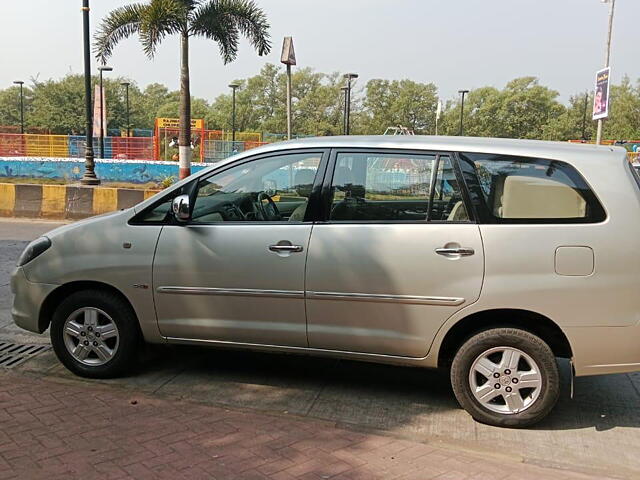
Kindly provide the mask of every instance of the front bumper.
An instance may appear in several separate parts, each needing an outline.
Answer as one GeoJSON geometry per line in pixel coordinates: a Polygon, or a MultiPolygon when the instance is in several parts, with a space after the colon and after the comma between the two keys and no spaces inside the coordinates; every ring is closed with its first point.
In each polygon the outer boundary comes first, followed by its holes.
{"type": "Polygon", "coordinates": [[[21,267],[17,267],[12,273],[11,278],[11,290],[14,295],[13,304],[11,314],[16,325],[26,330],[37,333],[43,333],[47,325],[40,329],[39,320],[40,308],[47,297],[58,285],[47,284],[30,282],[26,277],[24,271],[21,267]]]}

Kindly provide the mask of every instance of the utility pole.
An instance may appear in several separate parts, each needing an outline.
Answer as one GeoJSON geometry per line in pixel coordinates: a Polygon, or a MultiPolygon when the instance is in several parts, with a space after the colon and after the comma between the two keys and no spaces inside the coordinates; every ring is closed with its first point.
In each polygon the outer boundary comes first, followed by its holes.
{"type": "Polygon", "coordinates": [[[83,0],[82,12],[83,14],[83,35],[84,53],[85,99],[86,131],[85,162],[85,170],[81,182],[86,185],[98,185],[100,182],[95,173],[95,165],[93,147],[92,101],[91,82],[91,56],[90,43],[89,20],[89,0],[83,0]]]}
{"type": "Polygon", "coordinates": [[[284,39],[281,57],[281,63],[286,64],[287,80],[287,98],[286,102],[287,112],[287,139],[291,141],[292,133],[292,110],[291,106],[292,102],[292,65],[297,65],[292,37],[285,37],[284,39]]]}
{"type": "Polygon", "coordinates": [[[470,92],[468,91],[470,90],[460,90],[457,92],[461,94],[461,102],[460,119],[459,136],[463,136],[463,123],[464,107],[464,103],[465,95],[470,92]]]}
{"type": "MultiPolygon", "coordinates": [[[[613,23],[615,4],[615,0],[602,0],[604,4],[608,2],[609,6],[608,29],[604,68],[608,68],[610,65],[611,43],[613,23]]],[[[598,119],[597,123],[597,127],[596,144],[600,145],[602,138],[602,132],[604,119],[598,119]]]]}
{"type": "Polygon", "coordinates": [[[24,81],[19,80],[13,82],[14,84],[19,85],[20,89],[20,114],[21,130],[21,134],[24,134],[24,102],[23,87],[24,81]]]}

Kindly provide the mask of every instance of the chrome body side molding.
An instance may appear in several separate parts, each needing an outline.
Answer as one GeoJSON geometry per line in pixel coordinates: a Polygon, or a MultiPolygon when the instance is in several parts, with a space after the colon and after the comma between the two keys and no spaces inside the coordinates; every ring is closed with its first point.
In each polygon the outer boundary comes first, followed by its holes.
{"type": "Polygon", "coordinates": [[[234,289],[230,288],[193,287],[164,286],[156,288],[158,293],[173,294],[202,295],[241,296],[251,296],[297,298],[303,298],[323,300],[332,300],[355,301],[433,305],[452,306],[459,306],[465,302],[465,298],[452,297],[411,296],[403,295],[375,294],[330,292],[305,292],[289,290],[234,289]]]}
{"type": "Polygon", "coordinates": [[[273,290],[251,289],[227,288],[196,287],[161,286],[157,288],[157,293],[174,294],[199,295],[241,296],[281,297],[290,298],[304,298],[304,292],[291,290],[273,290]]]}
{"type": "Polygon", "coordinates": [[[320,292],[308,291],[305,298],[323,300],[337,300],[352,301],[375,302],[396,303],[415,304],[432,305],[455,306],[461,305],[465,302],[465,298],[453,297],[410,296],[404,295],[374,294],[354,293],[326,292],[320,292]]]}

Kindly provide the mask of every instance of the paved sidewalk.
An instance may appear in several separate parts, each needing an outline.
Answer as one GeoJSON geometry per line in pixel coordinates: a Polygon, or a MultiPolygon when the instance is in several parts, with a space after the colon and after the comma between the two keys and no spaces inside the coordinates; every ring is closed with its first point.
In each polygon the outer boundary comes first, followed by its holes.
{"type": "Polygon", "coordinates": [[[459,451],[449,446],[422,443],[339,428],[330,422],[284,415],[273,415],[162,399],[102,386],[84,386],[0,371],[0,478],[41,479],[95,478],[116,479],[271,479],[278,480],[367,479],[456,479],[546,479],[603,479],[603,477],[547,468],[518,462],[518,458],[495,457],[459,451]]]}

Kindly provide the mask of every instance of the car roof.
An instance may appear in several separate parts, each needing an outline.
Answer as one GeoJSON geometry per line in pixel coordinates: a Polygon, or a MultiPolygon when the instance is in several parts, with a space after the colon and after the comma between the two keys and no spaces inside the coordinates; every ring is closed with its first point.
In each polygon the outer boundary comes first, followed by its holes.
{"type": "MultiPolygon", "coordinates": [[[[574,161],[586,161],[590,159],[601,161],[607,156],[618,159],[625,150],[621,147],[562,142],[478,137],[402,135],[394,136],[377,135],[379,136],[338,136],[305,138],[271,144],[259,149],[265,151],[304,148],[387,148],[480,153],[489,153],[574,161]]],[[[256,150],[251,150],[244,153],[257,152],[256,150]]]]}

